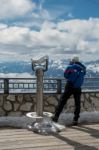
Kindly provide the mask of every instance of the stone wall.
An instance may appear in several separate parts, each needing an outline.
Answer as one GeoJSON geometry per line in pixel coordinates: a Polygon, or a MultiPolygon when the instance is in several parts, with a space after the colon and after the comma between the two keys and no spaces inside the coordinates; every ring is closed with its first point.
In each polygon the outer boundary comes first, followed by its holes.
{"type": "MultiPolygon", "coordinates": [[[[21,116],[26,114],[27,112],[36,111],[36,95],[34,94],[1,94],[0,97],[0,116],[21,116]]],[[[98,110],[99,112],[99,93],[82,93],[81,102],[81,111],[91,111],[98,110]]],[[[55,109],[55,105],[56,107],[60,98],[60,95],[56,94],[45,94],[44,97],[44,101],[43,105],[44,107],[44,111],[46,111],[54,113],[55,109]]],[[[65,109],[66,112],[73,112],[74,110],[74,101],[72,96],[68,101],[67,104],[64,109],[65,109]]]]}

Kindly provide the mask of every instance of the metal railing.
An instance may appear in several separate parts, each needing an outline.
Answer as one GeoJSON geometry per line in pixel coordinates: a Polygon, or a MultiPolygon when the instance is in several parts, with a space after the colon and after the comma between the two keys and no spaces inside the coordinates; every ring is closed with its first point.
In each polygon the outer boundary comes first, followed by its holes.
{"type": "MultiPolygon", "coordinates": [[[[36,93],[36,78],[0,78],[0,93],[8,94],[9,93],[36,93]]],[[[44,85],[43,89],[44,93],[59,93],[59,94],[63,92],[66,81],[64,78],[44,78],[43,82],[44,84],[44,85]]],[[[85,78],[84,83],[82,87],[83,92],[99,92],[99,78],[85,78]]]]}

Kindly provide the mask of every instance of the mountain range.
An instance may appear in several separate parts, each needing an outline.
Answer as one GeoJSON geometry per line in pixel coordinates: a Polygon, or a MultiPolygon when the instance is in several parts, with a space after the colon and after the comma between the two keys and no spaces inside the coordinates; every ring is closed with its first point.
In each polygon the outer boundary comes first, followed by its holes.
{"type": "MultiPolygon", "coordinates": [[[[0,62],[0,74],[12,74],[10,73],[15,74],[19,73],[17,74],[27,73],[31,75],[35,75],[34,70],[33,72],[31,62],[17,61],[14,61],[10,62],[0,62]]],[[[68,61],[63,59],[64,60],[49,60],[48,69],[45,73],[45,76],[52,77],[63,77],[63,72],[66,67],[67,67],[68,63],[68,61]]],[[[87,73],[86,76],[89,77],[99,77],[99,60],[94,61],[84,62],[85,65],[87,69],[87,73]]]]}

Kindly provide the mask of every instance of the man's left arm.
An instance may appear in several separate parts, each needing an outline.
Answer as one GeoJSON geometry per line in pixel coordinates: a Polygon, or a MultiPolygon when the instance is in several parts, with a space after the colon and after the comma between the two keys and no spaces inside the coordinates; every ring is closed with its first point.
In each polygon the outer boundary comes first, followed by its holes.
{"type": "Polygon", "coordinates": [[[80,65],[82,72],[83,70],[84,75],[86,75],[86,67],[81,63],[78,64],[80,65]]]}

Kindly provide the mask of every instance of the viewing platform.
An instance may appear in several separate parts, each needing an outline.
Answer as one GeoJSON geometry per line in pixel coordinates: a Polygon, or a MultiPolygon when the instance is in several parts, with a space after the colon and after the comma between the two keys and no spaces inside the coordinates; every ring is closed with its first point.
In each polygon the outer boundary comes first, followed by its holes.
{"type": "MultiPolygon", "coordinates": [[[[41,135],[34,132],[30,131],[25,128],[20,128],[8,126],[0,128],[0,150],[57,150],[92,150],[99,150],[99,123],[91,122],[89,123],[85,121],[85,122],[81,123],[77,126],[67,126],[66,124],[66,129],[63,131],[56,134],[50,134],[47,136],[41,135]]],[[[10,117],[8,116],[17,117],[26,115],[26,113],[37,110],[36,109],[36,78],[29,78],[31,79],[23,78],[9,78],[5,79],[4,78],[0,79],[0,116],[3,117],[10,117]]],[[[66,81],[62,78],[44,78],[43,82],[44,84],[43,91],[45,92],[43,93],[44,101],[43,106],[44,110],[49,112],[54,113],[55,107],[57,105],[61,95],[64,89],[65,83],[66,81]]],[[[81,112],[92,112],[99,111],[99,78],[85,78],[81,100],[81,112]]],[[[72,97],[71,97],[64,109],[65,113],[73,113],[74,109],[74,101],[72,97]]]]}
{"type": "MultiPolygon", "coordinates": [[[[36,89],[37,87],[36,82],[36,78],[0,78],[0,116],[21,116],[27,113],[28,112],[35,111],[36,109],[36,89]]],[[[64,90],[64,88],[66,81],[64,78],[44,78],[43,81],[43,101],[44,111],[48,111],[49,112],[54,113],[55,107],[57,105],[61,95],[64,90]]],[[[99,111],[99,78],[85,78],[85,80],[82,89],[81,106],[81,111],[99,111]]],[[[73,112],[74,108],[74,101],[72,96],[65,107],[67,113],[68,112],[73,112]]]]}

